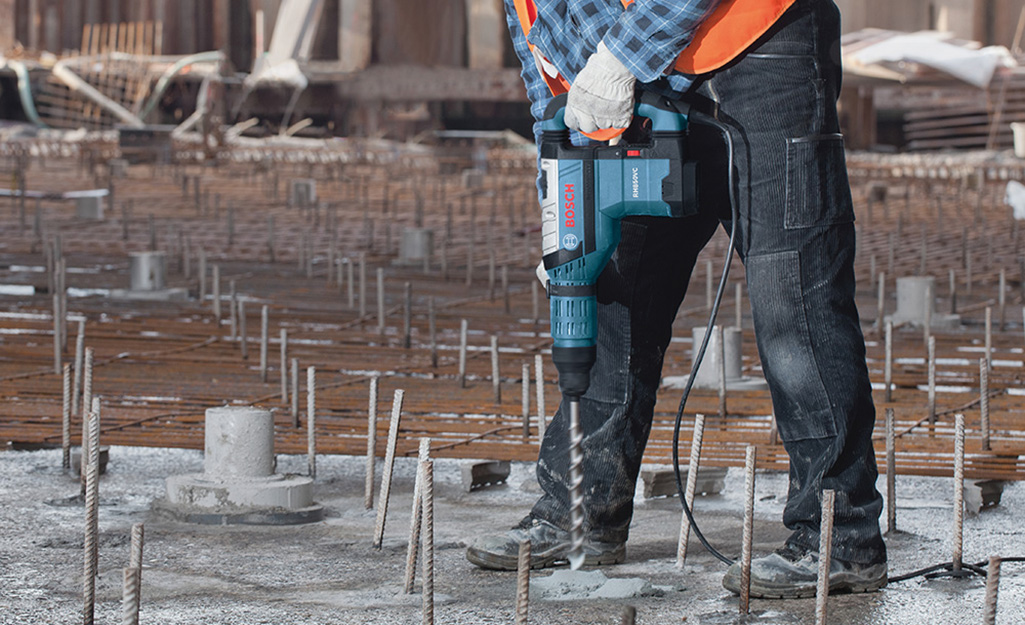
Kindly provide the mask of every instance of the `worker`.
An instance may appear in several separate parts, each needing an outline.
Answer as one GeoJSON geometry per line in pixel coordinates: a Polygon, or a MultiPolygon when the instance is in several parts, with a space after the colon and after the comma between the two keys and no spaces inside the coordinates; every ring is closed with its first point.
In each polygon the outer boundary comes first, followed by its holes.
{"type": "MultiPolygon", "coordinates": [[[[876,488],[877,470],[871,437],[875,418],[863,338],[854,299],[854,216],[836,107],[841,78],[838,10],[832,0],[758,0],[746,3],[768,9],[768,17],[732,16],[722,12],[742,0],[638,0],[625,8],[619,0],[529,0],[530,20],[521,20],[524,0],[505,0],[508,22],[535,120],[539,120],[552,96],[548,83],[569,84],[565,116],[567,126],[582,131],[625,126],[633,114],[636,89],[652,90],[705,110],[730,127],[738,215],[737,251],[745,267],[759,356],[770,388],[779,435],[790,458],[789,491],[782,522],[792,532],[779,549],[752,562],[750,590],[753,597],[792,598],[814,596],[817,574],[822,489],[836,491],[830,590],[864,592],[880,589],[887,581],[886,552],[878,524],[883,501],[876,488]],[[719,28],[735,34],[734,50],[709,50],[707,44],[719,28]],[[707,55],[724,57],[717,67],[702,67],[707,55]],[[706,37],[701,50],[692,50],[698,37],[706,37]]],[[[720,225],[729,226],[729,208],[702,205],[698,215],[682,219],[635,217],[622,221],[622,242],[598,281],[598,353],[588,392],[582,397],[585,565],[613,564],[624,561],[637,477],[650,428],[663,359],[698,254],[720,225]]],[[[542,493],[527,517],[512,531],[479,537],[468,547],[467,558],[481,568],[515,570],[520,540],[530,539],[533,569],[564,564],[569,547],[568,458],[567,415],[560,408],[543,437],[536,470],[542,493]]],[[[725,588],[739,594],[740,566],[735,562],[722,578],[725,588]]],[[[702,164],[699,185],[716,186],[714,171],[702,164]]],[[[717,176],[726,180],[724,164],[717,176]]]]}

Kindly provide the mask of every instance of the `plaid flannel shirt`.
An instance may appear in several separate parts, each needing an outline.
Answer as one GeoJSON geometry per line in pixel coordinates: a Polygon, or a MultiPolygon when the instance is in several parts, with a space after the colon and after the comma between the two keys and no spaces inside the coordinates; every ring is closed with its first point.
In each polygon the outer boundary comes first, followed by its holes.
{"type": "MultiPolygon", "coordinates": [[[[571,84],[600,41],[648,88],[669,95],[679,95],[691,85],[693,78],[679,73],[667,74],[682,49],[690,42],[697,27],[718,4],[719,0],[637,0],[624,11],[621,0],[535,0],[537,15],[528,38],[571,84]]],[[[504,0],[515,51],[524,65],[523,75],[535,119],[539,119],[551,96],[534,65],[533,59],[519,25],[512,0],[504,0]]]]}

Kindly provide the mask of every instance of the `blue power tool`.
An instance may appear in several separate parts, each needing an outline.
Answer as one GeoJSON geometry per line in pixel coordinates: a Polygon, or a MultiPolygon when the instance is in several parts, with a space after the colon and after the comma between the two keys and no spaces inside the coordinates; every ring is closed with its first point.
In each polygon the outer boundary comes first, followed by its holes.
{"type": "Polygon", "coordinates": [[[697,213],[696,162],[687,159],[688,108],[684,104],[645,92],[636,106],[634,121],[620,144],[591,147],[574,147],[564,122],[565,95],[554,99],[541,125],[542,255],[548,279],[554,363],[559,371],[560,390],[568,398],[580,398],[589,387],[589,372],[595,360],[597,333],[596,281],[619,243],[621,218],[632,216],[681,217],[697,213]]]}
{"type": "Polygon", "coordinates": [[[627,216],[681,217],[697,213],[697,163],[687,160],[688,108],[684,104],[644,92],[636,105],[634,119],[619,144],[584,147],[573,146],[564,120],[565,96],[556,97],[545,112],[540,149],[543,264],[547,272],[553,344],[552,358],[559,373],[559,386],[568,405],[570,528],[570,550],[567,556],[570,566],[577,570],[584,562],[583,544],[582,443],[579,401],[589,387],[591,369],[596,359],[597,327],[596,281],[620,242],[620,221],[627,216]]]}

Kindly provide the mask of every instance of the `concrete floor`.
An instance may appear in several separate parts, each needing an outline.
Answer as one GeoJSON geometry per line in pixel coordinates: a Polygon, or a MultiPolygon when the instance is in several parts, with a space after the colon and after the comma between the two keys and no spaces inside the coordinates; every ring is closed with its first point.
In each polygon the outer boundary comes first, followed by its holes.
{"type": "MultiPolygon", "coordinates": [[[[97,623],[120,622],[121,568],[127,565],[131,524],[146,523],[141,622],[167,624],[411,624],[421,622],[420,594],[401,595],[414,468],[412,459],[398,459],[383,550],[370,548],[376,515],[363,508],[363,459],[337,456],[319,458],[316,499],[327,507],[328,519],[311,525],[287,527],[226,527],[192,526],[156,519],[149,510],[152,500],[162,495],[165,476],[202,470],[202,453],[189,450],[113,447],[108,472],[101,480],[100,541],[97,623]]],[[[693,542],[685,571],[673,567],[680,506],[675,499],[643,500],[639,494],[626,563],[600,569],[610,579],[643,581],[641,594],[619,598],[585,598],[579,575],[567,594],[559,595],[550,571],[534,572],[530,623],[619,623],[623,606],[635,606],[638,623],[814,623],[814,599],[781,602],[752,600],[752,615],[738,617],[737,599],[719,586],[724,567],[693,542]]],[[[81,620],[83,507],[53,505],[78,492],[77,484],[60,470],[60,450],[0,452],[0,624],[70,623],[81,620]]],[[[507,485],[468,494],[461,489],[459,460],[436,461],[436,623],[453,624],[513,623],[516,574],[480,571],[464,560],[465,543],[480,532],[504,529],[518,521],[537,494],[530,464],[515,464],[507,485]]],[[[982,621],[984,579],[926,581],[921,578],[896,584],[877,594],[830,598],[828,622],[854,624],[899,623],[962,624],[982,621]]],[[[952,485],[948,478],[898,477],[898,526],[902,531],[888,538],[891,575],[951,559],[952,485]]],[[[1006,486],[1001,505],[965,519],[965,561],[1025,555],[1020,536],[1025,488],[1016,482],[1006,486]]],[[[698,499],[697,520],[713,543],[729,554],[739,553],[743,477],[731,468],[723,495],[698,499]]],[[[773,549],[786,534],[779,520],[785,498],[786,475],[760,472],[756,489],[755,554],[773,549]]],[[[1020,622],[1025,586],[1020,564],[1004,564],[997,623],[1020,622]]],[[[279,456],[279,473],[304,471],[305,456],[279,456]]]]}

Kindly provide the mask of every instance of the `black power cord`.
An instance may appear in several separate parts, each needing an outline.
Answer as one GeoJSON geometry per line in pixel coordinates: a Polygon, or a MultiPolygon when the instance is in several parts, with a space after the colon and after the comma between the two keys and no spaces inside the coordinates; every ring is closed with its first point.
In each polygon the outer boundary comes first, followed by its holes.
{"type": "Polygon", "coordinates": [[[685,406],[712,335],[715,322],[726,287],[732,258],[736,245],[737,224],[739,220],[739,209],[734,187],[733,168],[733,141],[727,126],[714,118],[697,112],[692,109],[690,121],[712,127],[724,135],[727,147],[727,177],[731,209],[730,237],[722,275],[720,279],[701,345],[694,358],[692,370],[682,395],[675,420],[672,446],[674,475],[678,492],[683,510],[694,533],[704,547],[714,556],[729,566],[734,561],[720,552],[710,544],[701,531],[694,518],[692,511],[687,504],[682,483],[679,460],[679,444],[681,425],[685,406]]]}

